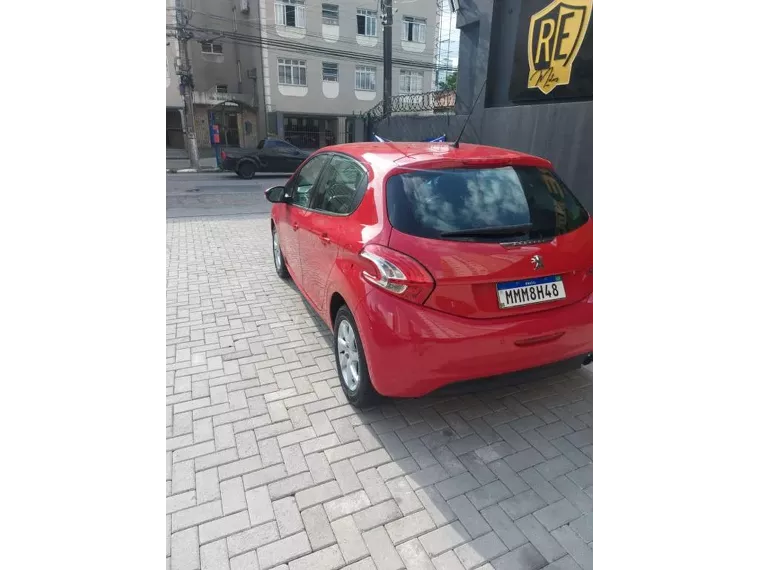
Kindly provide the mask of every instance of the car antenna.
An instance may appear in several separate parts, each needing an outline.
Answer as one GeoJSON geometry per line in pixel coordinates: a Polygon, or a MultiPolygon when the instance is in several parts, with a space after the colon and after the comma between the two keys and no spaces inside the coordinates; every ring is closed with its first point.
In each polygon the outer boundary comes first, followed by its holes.
{"type": "Polygon", "coordinates": [[[465,129],[481,95],[487,80],[487,77],[483,82],[479,92],[468,113],[464,124],[458,136],[455,140],[451,145],[452,148],[459,148],[459,144],[462,137],[465,129]]]}

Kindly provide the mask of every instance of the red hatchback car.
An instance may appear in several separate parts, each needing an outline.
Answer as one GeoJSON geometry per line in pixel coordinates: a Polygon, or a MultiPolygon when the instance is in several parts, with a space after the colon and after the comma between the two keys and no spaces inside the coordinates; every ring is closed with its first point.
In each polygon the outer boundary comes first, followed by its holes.
{"type": "Polygon", "coordinates": [[[592,219],[544,159],[494,147],[464,144],[457,147],[442,143],[355,143],[328,147],[314,153],[293,175],[286,185],[267,189],[266,196],[273,204],[271,217],[274,263],[280,278],[291,277],[309,303],[332,329],[337,367],[343,389],[350,403],[361,407],[372,402],[377,393],[393,397],[418,397],[450,383],[499,375],[569,360],[578,364],[592,361],[592,219]]]}

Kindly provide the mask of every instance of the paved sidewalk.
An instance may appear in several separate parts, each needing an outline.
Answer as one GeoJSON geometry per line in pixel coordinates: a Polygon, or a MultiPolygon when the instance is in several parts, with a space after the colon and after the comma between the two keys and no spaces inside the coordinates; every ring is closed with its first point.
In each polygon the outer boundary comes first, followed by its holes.
{"type": "Polygon", "coordinates": [[[440,394],[416,400],[390,400],[372,410],[358,411],[346,403],[335,372],[329,330],[309,309],[298,292],[274,274],[267,217],[167,219],[167,412],[166,417],[167,569],[350,570],[519,570],[592,568],[592,368],[519,385],[493,383],[462,395],[440,394]]]}

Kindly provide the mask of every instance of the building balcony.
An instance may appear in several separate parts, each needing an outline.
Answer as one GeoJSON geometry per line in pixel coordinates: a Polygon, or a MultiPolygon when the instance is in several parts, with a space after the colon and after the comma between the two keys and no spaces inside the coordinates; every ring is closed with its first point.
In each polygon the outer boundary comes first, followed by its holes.
{"type": "Polygon", "coordinates": [[[237,93],[220,93],[213,90],[209,91],[193,91],[193,101],[194,105],[200,105],[215,106],[228,103],[230,107],[234,104],[240,104],[253,109],[257,109],[257,97],[251,94],[237,93]]]}

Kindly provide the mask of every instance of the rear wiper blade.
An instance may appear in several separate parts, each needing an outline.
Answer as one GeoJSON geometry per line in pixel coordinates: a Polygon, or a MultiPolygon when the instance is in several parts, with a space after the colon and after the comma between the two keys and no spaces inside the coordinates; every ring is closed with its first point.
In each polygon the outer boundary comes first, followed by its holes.
{"type": "Polygon", "coordinates": [[[531,223],[526,224],[507,226],[498,226],[458,230],[440,233],[440,237],[454,237],[459,236],[463,237],[492,236],[510,236],[523,235],[528,233],[532,227],[531,223]]]}

